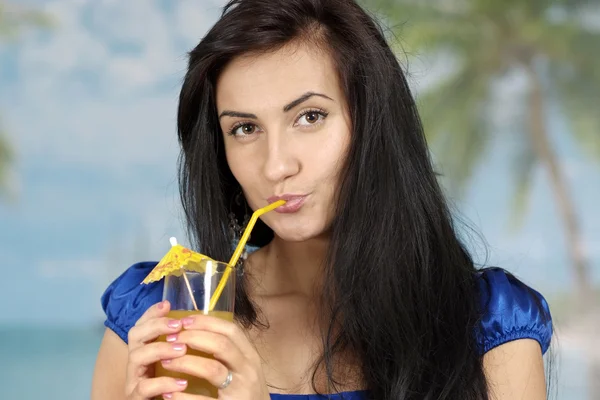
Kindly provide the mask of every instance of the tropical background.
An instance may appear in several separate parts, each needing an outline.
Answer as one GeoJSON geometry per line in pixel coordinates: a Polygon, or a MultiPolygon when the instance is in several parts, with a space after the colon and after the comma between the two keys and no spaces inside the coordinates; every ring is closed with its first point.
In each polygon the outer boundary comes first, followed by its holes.
{"type": "MultiPolygon", "coordinates": [[[[177,196],[175,114],[177,94],[185,68],[185,56],[218,17],[223,0],[127,0],[0,0],[0,270],[0,381],[6,398],[80,399],[89,397],[91,375],[102,331],[103,314],[98,300],[107,284],[134,261],[159,258],[169,247],[169,236],[184,237],[177,196]]],[[[546,296],[552,308],[557,333],[548,363],[552,365],[553,398],[579,400],[600,398],[600,348],[593,339],[600,326],[600,112],[600,6],[598,1],[559,0],[363,0],[363,4],[381,18],[417,95],[436,165],[457,215],[468,227],[461,231],[479,264],[504,266],[546,296]]]]}

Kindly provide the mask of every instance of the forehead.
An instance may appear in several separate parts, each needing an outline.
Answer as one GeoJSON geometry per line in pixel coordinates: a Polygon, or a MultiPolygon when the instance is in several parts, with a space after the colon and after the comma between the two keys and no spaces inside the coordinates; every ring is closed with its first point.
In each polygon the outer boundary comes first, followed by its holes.
{"type": "Polygon", "coordinates": [[[250,111],[262,108],[276,107],[280,109],[284,105],[308,91],[327,93],[331,97],[338,97],[341,93],[339,82],[332,60],[328,53],[317,48],[306,45],[285,46],[275,51],[258,55],[248,55],[235,58],[227,66],[221,74],[217,82],[216,93],[218,110],[225,108],[242,111],[246,109],[250,111]]]}

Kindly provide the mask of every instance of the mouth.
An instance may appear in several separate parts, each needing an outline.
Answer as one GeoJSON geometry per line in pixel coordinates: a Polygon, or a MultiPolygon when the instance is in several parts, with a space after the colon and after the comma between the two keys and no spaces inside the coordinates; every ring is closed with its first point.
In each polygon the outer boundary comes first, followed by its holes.
{"type": "Polygon", "coordinates": [[[267,200],[270,204],[277,201],[281,200],[285,200],[286,202],[285,204],[275,209],[274,211],[280,213],[294,213],[300,210],[304,203],[308,195],[285,194],[280,196],[270,196],[267,200]]]}

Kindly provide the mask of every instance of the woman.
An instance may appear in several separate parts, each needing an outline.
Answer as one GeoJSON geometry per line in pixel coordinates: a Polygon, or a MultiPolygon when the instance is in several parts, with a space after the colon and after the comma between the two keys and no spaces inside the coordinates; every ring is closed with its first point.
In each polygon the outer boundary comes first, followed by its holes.
{"type": "Polygon", "coordinates": [[[162,362],[166,368],[204,378],[219,388],[220,400],[318,399],[317,392],[345,399],[545,399],[546,395],[542,355],[549,346],[552,329],[546,302],[539,294],[500,269],[478,270],[458,238],[433,170],[416,108],[403,74],[378,25],[352,0],[231,0],[221,18],[190,54],[189,67],[181,90],[178,114],[178,129],[181,146],[181,194],[189,228],[198,249],[216,259],[229,259],[235,239],[226,227],[239,225],[248,212],[283,197],[289,203],[263,216],[250,241],[258,250],[248,255],[240,281],[234,324],[204,316],[181,320],[166,320],[169,304],[160,302],[163,283],[147,286],[139,284],[156,263],[134,264],[108,288],[102,299],[108,326],[98,355],[92,399],[148,399],[158,395],[168,399],[199,399],[203,397],[181,393],[187,382],[153,375],[153,362],[162,362]],[[184,354],[189,347],[214,354],[215,361],[184,354]],[[153,342],[166,333],[175,344],[153,342]]]}

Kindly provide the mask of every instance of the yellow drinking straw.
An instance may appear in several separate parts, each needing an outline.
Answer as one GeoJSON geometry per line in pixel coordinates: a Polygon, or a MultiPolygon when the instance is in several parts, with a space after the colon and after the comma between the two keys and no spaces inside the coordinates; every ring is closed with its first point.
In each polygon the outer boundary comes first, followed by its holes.
{"type": "Polygon", "coordinates": [[[229,266],[225,271],[216,289],[211,298],[209,306],[209,311],[212,311],[216,305],[227,281],[232,268],[236,266],[252,230],[258,218],[262,215],[277,208],[278,207],[283,205],[287,202],[284,200],[279,200],[265,207],[256,210],[253,214],[228,264],[229,266]]]}

